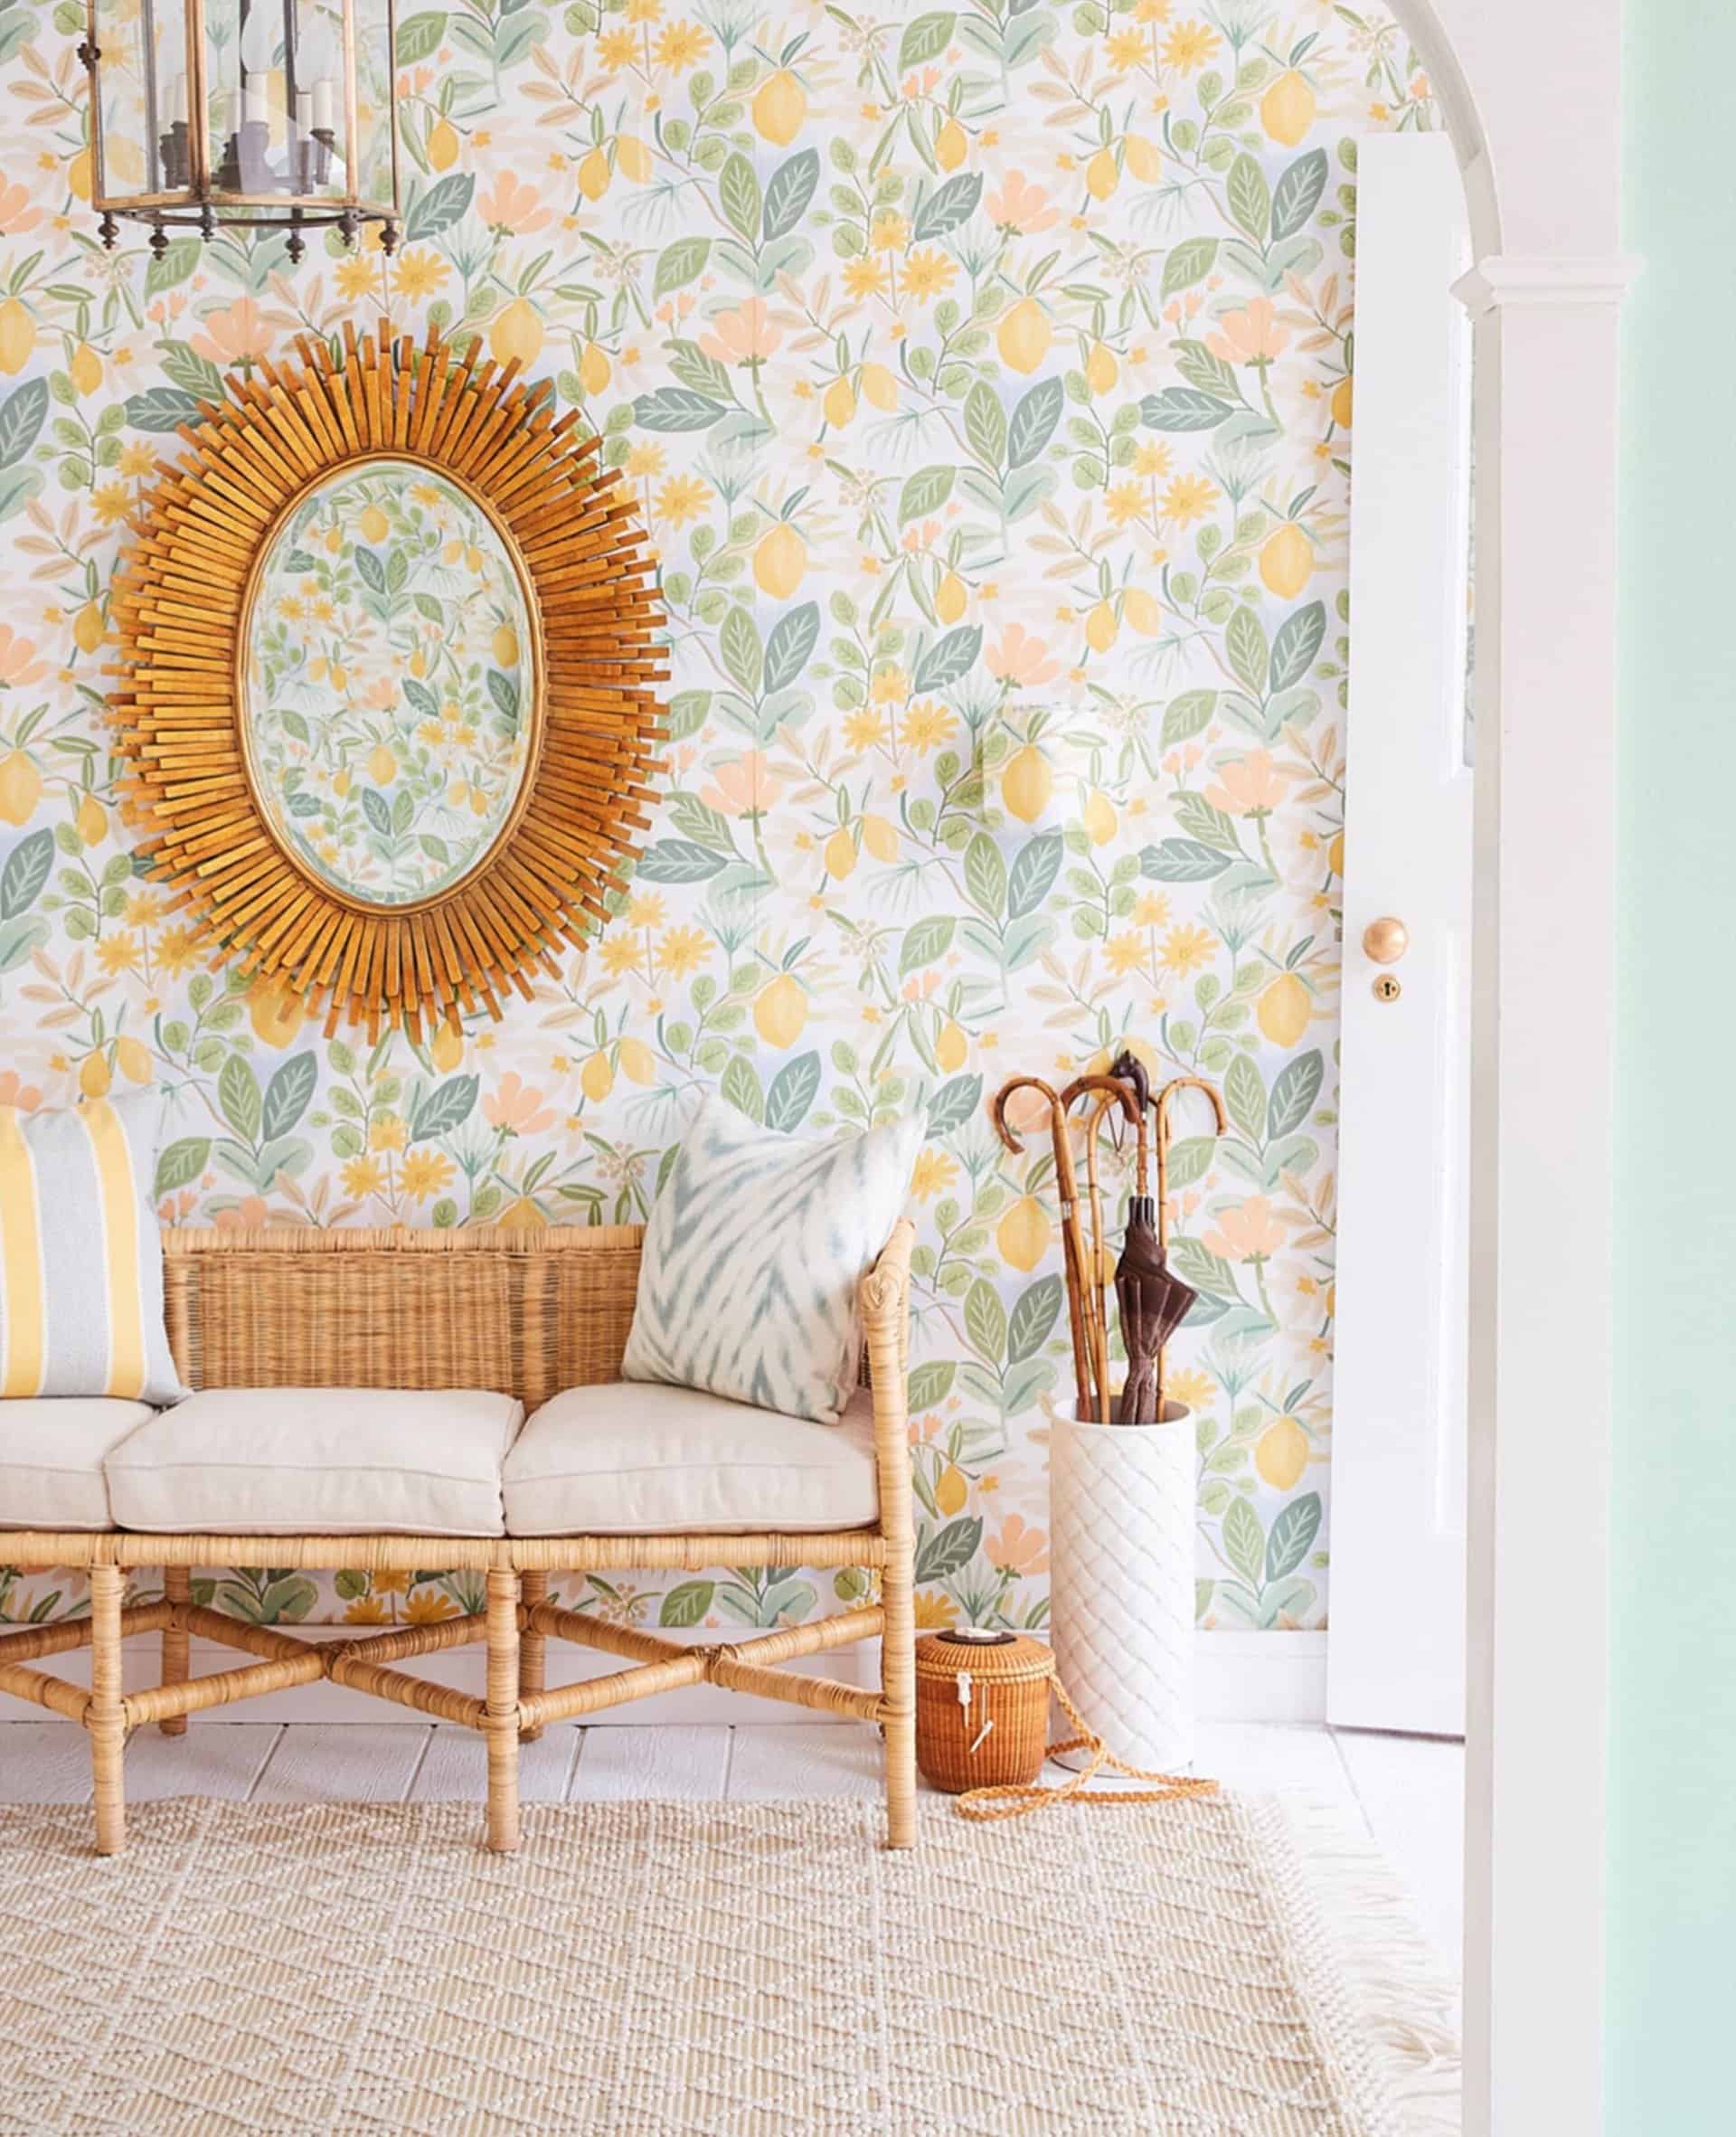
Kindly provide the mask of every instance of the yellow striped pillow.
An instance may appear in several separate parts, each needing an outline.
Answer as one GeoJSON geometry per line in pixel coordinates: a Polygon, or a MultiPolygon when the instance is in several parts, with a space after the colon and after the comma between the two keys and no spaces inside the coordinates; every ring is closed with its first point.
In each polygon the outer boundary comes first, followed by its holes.
{"type": "Polygon", "coordinates": [[[162,1101],[152,1092],[93,1102],[65,1111],[32,1113],[0,1105],[0,1399],[42,1396],[106,1396],[169,1404],[184,1396],[165,1331],[161,1246],[150,1192],[162,1101]]]}

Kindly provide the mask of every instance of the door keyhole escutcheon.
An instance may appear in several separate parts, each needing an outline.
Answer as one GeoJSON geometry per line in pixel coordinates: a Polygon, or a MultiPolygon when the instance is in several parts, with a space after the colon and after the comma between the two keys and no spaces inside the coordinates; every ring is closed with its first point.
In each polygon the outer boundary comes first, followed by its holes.
{"type": "Polygon", "coordinates": [[[1382,973],[1373,983],[1373,991],[1376,998],[1382,1003],[1391,1003],[1398,999],[1401,992],[1401,982],[1392,973],[1382,973]]]}
{"type": "Polygon", "coordinates": [[[1364,952],[1372,961],[1384,965],[1395,963],[1404,956],[1409,947],[1409,933],[1404,924],[1395,917],[1382,916],[1371,922],[1364,931],[1363,940],[1364,952]]]}

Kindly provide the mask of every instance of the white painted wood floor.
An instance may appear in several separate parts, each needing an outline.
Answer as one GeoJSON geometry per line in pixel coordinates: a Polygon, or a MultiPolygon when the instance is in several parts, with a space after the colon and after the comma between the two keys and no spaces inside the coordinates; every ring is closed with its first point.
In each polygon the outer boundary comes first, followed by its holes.
{"type": "MultiPolygon", "coordinates": [[[[1306,1789],[1354,1809],[1413,1893],[1420,1923],[1456,1969],[1462,1930],[1462,1746],[1456,1743],[1298,1725],[1206,1722],[1199,1726],[1196,1770],[1247,1790],[1306,1789]]],[[[480,1737],[464,1728],[400,1724],[288,1724],[214,1721],[194,1716],[186,1737],[168,1740],[153,1727],[137,1732],[127,1748],[127,1792],[132,1801],[180,1794],[266,1801],[476,1801],[485,1795],[485,1754],[480,1737]]],[[[877,1795],[882,1786],[879,1735],[865,1726],[828,1724],[553,1726],[522,1752],[522,1796],[530,1802],[647,1797],[764,1799],[823,1794],[877,1795]]],[[[67,1722],[0,1722],[0,1802],[88,1801],[91,1787],[85,1731],[67,1722]]]]}

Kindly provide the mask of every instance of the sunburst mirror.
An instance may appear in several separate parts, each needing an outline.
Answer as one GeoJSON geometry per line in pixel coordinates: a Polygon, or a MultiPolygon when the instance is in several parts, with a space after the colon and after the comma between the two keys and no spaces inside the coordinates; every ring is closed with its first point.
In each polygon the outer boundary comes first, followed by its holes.
{"type": "Polygon", "coordinates": [[[299,342],[299,363],[242,383],[181,431],[191,455],[159,479],[116,585],[122,676],[110,703],[151,868],[192,912],[215,950],[340,1021],[423,1028],[482,1007],[497,1017],[507,988],[530,997],[532,971],[600,922],[652,798],[665,667],[656,641],[663,619],[633,502],[598,465],[599,441],[552,412],[550,390],[432,336],[421,349],[382,328],[377,341],[299,342]]]}

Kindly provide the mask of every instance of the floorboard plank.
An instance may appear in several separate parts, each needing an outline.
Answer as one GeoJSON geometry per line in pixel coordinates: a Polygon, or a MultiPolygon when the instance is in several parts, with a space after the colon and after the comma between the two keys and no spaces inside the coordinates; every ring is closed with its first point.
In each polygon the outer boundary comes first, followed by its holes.
{"type": "Polygon", "coordinates": [[[1317,1726],[1251,1723],[1201,1723],[1196,1728],[1194,1773],[1217,1778],[1224,1786],[1251,1792],[1305,1790],[1353,1807],[1356,1797],[1328,1733],[1317,1726]]]}
{"type": "Polygon", "coordinates": [[[0,1723],[0,1802],[76,1802],[89,1801],[92,1792],[89,1740],[84,1728],[66,1721],[39,1722],[0,1723]]]}
{"type": "Polygon", "coordinates": [[[283,1733],[281,1726],[258,1723],[203,1724],[195,1716],[185,1736],[166,1738],[154,1726],[136,1731],[128,1742],[125,1761],[125,1789],[129,1802],[197,1795],[241,1801],[250,1799],[283,1733]]]}
{"type": "Polygon", "coordinates": [[[344,1801],[401,1801],[406,1799],[428,1746],[432,1728],[393,1725],[335,1725],[287,1726],[254,1791],[253,1800],[270,1802],[344,1801]]]}
{"type": "MultiPolygon", "coordinates": [[[[410,1793],[409,1801],[485,1802],[486,1794],[486,1747],[479,1733],[458,1726],[437,1726],[410,1793]]],[[[523,1802],[559,1802],[564,1800],[573,1763],[579,1753],[580,1731],[569,1724],[550,1726],[538,1741],[520,1745],[520,1796],[523,1802]]]]}
{"type": "Polygon", "coordinates": [[[877,1729],[867,1725],[798,1725],[741,1727],[735,1731],[727,1794],[736,1800],[770,1800],[823,1795],[872,1797],[884,1793],[883,1743],[877,1729]]]}
{"type": "Polygon", "coordinates": [[[1439,1950],[1458,1966],[1463,1933],[1463,1745],[1454,1742],[1341,1729],[1334,1734],[1377,1843],[1399,1870],[1416,1900],[1419,1917],[1439,1950]]]}
{"type": "Polygon", "coordinates": [[[570,1801],[657,1799],[714,1800],[724,1795],[730,1761],[731,1731],[726,1725],[701,1725],[660,1726],[614,1726],[586,1730],[567,1796],[570,1801]]]}

